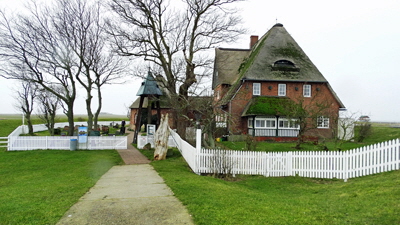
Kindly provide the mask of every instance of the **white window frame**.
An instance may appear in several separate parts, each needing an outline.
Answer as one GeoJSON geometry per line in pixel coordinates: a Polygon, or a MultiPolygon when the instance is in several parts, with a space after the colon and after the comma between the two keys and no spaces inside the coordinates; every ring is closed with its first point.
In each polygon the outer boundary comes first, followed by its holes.
{"type": "Polygon", "coordinates": [[[300,127],[298,123],[297,124],[298,119],[289,119],[284,117],[280,117],[278,121],[278,122],[279,129],[300,129],[300,127]]]}
{"type": "MultiPolygon", "coordinates": [[[[276,117],[256,117],[254,123],[254,128],[259,129],[276,129],[277,126],[276,117]]],[[[248,128],[253,128],[252,123],[253,125],[253,118],[249,118],[248,121],[248,128]]]]}
{"type": "Polygon", "coordinates": [[[253,83],[253,95],[261,95],[261,83],[253,83]]]}
{"type": "Polygon", "coordinates": [[[319,116],[317,119],[317,128],[328,129],[329,127],[329,117],[319,116]]]}
{"type": "Polygon", "coordinates": [[[248,118],[248,128],[253,128],[253,118],[248,118]]]}
{"type": "Polygon", "coordinates": [[[286,96],[286,84],[278,84],[278,96],[286,96]]]}
{"type": "Polygon", "coordinates": [[[303,96],[306,97],[311,97],[311,86],[310,84],[306,84],[304,85],[303,86],[303,96]]]}

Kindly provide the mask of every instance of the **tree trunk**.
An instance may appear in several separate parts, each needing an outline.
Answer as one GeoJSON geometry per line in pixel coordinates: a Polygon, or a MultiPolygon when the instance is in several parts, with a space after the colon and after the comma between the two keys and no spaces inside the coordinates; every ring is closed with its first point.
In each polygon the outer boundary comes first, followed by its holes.
{"type": "Polygon", "coordinates": [[[31,118],[31,114],[30,113],[26,113],[25,115],[26,121],[27,119],[28,133],[31,135],[33,135],[34,131],[33,133],[33,126],[31,118]]]}
{"type": "Polygon", "coordinates": [[[93,121],[94,125],[94,129],[97,131],[99,128],[98,121],[99,115],[101,111],[102,107],[102,95],[100,90],[100,86],[97,86],[98,93],[97,91],[98,97],[98,106],[96,111],[94,115],[94,119],[93,121]]]}
{"type": "Polygon", "coordinates": [[[73,136],[74,132],[74,121],[73,104],[74,106],[73,102],[68,102],[67,104],[68,109],[67,110],[66,115],[68,119],[69,128],[68,131],[68,136],[73,136]]]}
{"type": "Polygon", "coordinates": [[[176,126],[177,132],[182,139],[185,140],[186,140],[186,129],[188,126],[188,122],[186,118],[188,114],[189,108],[188,110],[189,106],[185,103],[185,101],[180,100],[182,101],[178,101],[178,106],[174,113],[175,113],[174,117],[176,126]]]}
{"type": "Polygon", "coordinates": [[[51,115],[50,116],[49,125],[50,135],[53,136],[54,136],[54,132],[55,120],[55,115],[53,114],[51,115]]]}
{"type": "Polygon", "coordinates": [[[87,87],[85,86],[87,93],[86,105],[88,119],[87,120],[88,130],[89,134],[90,132],[93,128],[93,118],[94,116],[92,112],[91,106],[92,98],[91,91],[92,85],[90,84],[89,83],[87,87]]]}
{"type": "Polygon", "coordinates": [[[166,155],[168,150],[168,141],[169,133],[168,118],[168,114],[164,115],[166,116],[162,115],[160,125],[155,134],[155,146],[154,159],[157,160],[162,160],[166,159],[166,155]]]}

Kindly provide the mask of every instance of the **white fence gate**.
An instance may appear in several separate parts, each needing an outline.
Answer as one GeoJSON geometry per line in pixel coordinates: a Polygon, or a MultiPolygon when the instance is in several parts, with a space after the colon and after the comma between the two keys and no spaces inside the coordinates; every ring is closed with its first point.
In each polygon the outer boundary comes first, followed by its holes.
{"type": "Polygon", "coordinates": [[[346,151],[305,151],[283,152],[263,152],[203,149],[198,150],[180,138],[173,130],[171,134],[183,156],[191,168],[196,173],[227,173],[234,174],[263,175],[269,177],[292,176],[298,176],[314,178],[335,178],[347,181],[347,179],[362,176],[400,169],[400,140],[398,139],[346,151]]]}

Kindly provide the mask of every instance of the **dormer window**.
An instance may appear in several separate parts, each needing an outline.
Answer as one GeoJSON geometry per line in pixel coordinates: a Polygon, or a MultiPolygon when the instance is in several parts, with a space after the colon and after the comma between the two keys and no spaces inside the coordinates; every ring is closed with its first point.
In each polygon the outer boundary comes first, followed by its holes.
{"type": "Polygon", "coordinates": [[[279,60],[275,62],[274,65],[276,67],[289,67],[294,68],[295,66],[293,62],[286,60],[279,60]]]}
{"type": "Polygon", "coordinates": [[[296,67],[296,65],[292,62],[288,60],[278,60],[273,64],[272,69],[274,71],[299,71],[300,69],[296,67]]]}

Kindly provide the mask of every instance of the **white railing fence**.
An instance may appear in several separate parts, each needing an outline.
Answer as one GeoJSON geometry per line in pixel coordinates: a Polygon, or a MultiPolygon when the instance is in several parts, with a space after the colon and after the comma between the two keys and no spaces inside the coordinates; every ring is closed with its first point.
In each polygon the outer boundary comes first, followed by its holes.
{"type": "MultiPolygon", "coordinates": [[[[26,125],[22,125],[18,127],[8,136],[19,136],[22,134],[24,134],[28,133],[28,126],[26,125]]],[[[43,124],[35,124],[37,125],[33,125],[33,132],[43,131],[47,130],[47,127],[43,124]]],[[[98,125],[104,125],[108,126],[112,124],[116,124],[116,122],[114,121],[98,121],[98,125]]],[[[62,122],[58,123],[55,123],[55,128],[64,128],[65,126],[69,126],[69,123],[67,122],[62,122]]],[[[75,122],[75,125],[82,126],[87,126],[87,122],[75,122]]]]}
{"type": "Polygon", "coordinates": [[[255,175],[263,175],[268,177],[297,176],[315,178],[326,178],[330,179],[334,178],[348,180],[346,179],[400,169],[400,139],[393,140],[369,146],[359,148],[347,151],[305,151],[283,152],[264,152],[204,149],[198,150],[180,138],[175,132],[171,131],[171,134],[177,144],[177,147],[194,172],[198,174],[205,173],[221,173],[255,175]]]}
{"type": "MultiPolygon", "coordinates": [[[[8,151],[41,150],[47,149],[62,150],[71,150],[71,143],[72,139],[78,139],[77,136],[19,136],[20,134],[27,133],[27,125],[23,126],[20,126],[13,131],[8,137],[8,141],[7,148],[8,151]]],[[[76,145],[77,149],[86,150],[118,149],[126,149],[128,141],[126,136],[87,136],[87,143],[77,143],[76,145]]],[[[40,131],[47,130],[47,127],[43,124],[38,125],[33,125],[34,132],[40,131]]],[[[116,123],[111,121],[102,121],[98,123],[101,125],[110,125],[110,123],[116,123]]],[[[61,127],[68,126],[68,123],[56,123],[55,127],[61,127]]],[[[86,122],[77,122],[76,125],[86,125],[86,122]]]]}
{"type": "Polygon", "coordinates": [[[177,148],[178,148],[182,155],[185,159],[188,164],[195,173],[199,173],[197,165],[197,160],[196,155],[197,157],[197,152],[196,148],[191,145],[180,137],[176,132],[171,129],[170,130],[170,136],[172,136],[177,148]]]}
{"type": "MultiPolygon", "coordinates": [[[[13,136],[9,137],[8,150],[9,151],[40,150],[52,149],[53,150],[71,150],[71,139],[76,139],[76,137],[66,136],[13,136]]],[[[86,143],[77,143],[77,149],[82,150],[91,150],[114,149],[127,149],[127,136],[89,136],[86,143]]]]}

